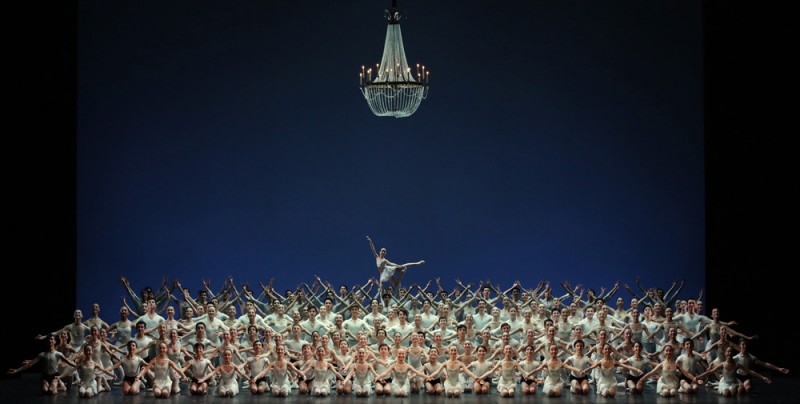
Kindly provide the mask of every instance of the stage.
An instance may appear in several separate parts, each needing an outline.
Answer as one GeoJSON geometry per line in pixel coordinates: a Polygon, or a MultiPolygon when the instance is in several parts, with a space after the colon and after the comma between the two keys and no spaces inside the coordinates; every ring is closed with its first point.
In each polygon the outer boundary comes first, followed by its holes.
{"type": "MultiPolygon", "coordinates": [[[[478,396],[468,393],[459,398],[448,398],[444,396],[413,395],[407,398],[379,397],[360,398],[353,396],[340,396],[334,395],[324,398],[308,396],[299,396],[295,389],[287,398],[275,398],[270,395],[252,396],[248,390],[242,390],[235,398],[221,398],[215,395],[203,396],[190,396],[185,389],[180,395],[157,401],[150,392],[128,397],[123,396],[119,387],[115,386],[111,392],[101,393],[90,400],[98,404],[115,403],[188,402],[208,402],[251,403],[282,402],[287,404],[313,402],[322,402],[330,404],[358,403],[377,404],[401,403],[406,404],[424,404],[460,401],[475,403],[572,403],[732,403],[742,404],[781,403],[795,403],[800,389],[800,381],[795,377],[777,376],[770,385],[758,382],[750,395],[733,398],[725,398],[713,391],[703,388],[695,395],[681,394],[672,398],[661,398],[655,392],[655,384],[648,384],[643,395],[632,395],[625,393],[619,393],[613,398],[599,397],[593,392],[586,396],[573,395],[567,391],[559,398],[548,398],[540,392],[533,396],[522,396],[519,392],[514,398],[500,398],[496,392],[486,396],[478,396]]],[[[35,403],[52,403],[57,402],[63,404],[87,402],[87,400],[79,398],[76,389],[54,396],[42,395],[39,391],[39,375],[35,373],[26,373],[18,378],[10,378],[0,381],[0,396],[3,402],[20,404],[35,403]]]]}

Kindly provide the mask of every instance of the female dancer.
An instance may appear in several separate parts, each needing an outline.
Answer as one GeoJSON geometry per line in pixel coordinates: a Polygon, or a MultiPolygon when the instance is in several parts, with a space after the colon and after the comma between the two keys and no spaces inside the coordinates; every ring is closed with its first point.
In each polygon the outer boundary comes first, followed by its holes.
{"type": "MultiPolygon", "coordinates": [[[[487,355],[487,349],[483,346],[477,346],[476,353],[477,359],[472,362],[468,367],[477,375],[483,375],[489,373],[494,364],[486,359],[487,355]]],[[[477,395],[484,395],[489,393],[491,386],[492,375],[490,373],[489,375],[477,381],[473,385],[473,392],[477,395]]]]}
{"type": "MultiPolygon", "coordinates": [[[[411,335],[411,344],[407,349],[407,357],[409,365],[418,370],[423,372],[423,360],[426,354],[425,352],[424,337],[420,334],[414,331],[411,335]]],[[[418,393],[421,388],[421,379],[418,377],[413,377],[410,381],[410,389],[411,393],[418,393]]]]}
{"type": "Polygon", "coordinates": [[[390,261],[386,258],[387,248],[381,248],[380,253],[377,252],[371,239],[368,235],[367,238],[376,261],[376,265],[380,275],[380,283],[390,281],[395,289],[399,289],[400,284],[406,269],[411,266],[420,265],[425,264],[424,260],[399,265],[390,261]]]}
{"type": "Polygon", "coordinates": [[[97,302],[92,305],[92,316],[88,319],[84,321],[84,324],[90,327],[95,326],[99,328],[103,328],[107,329],[111,326],[104,321],[99,317],[100,306],[97,302]]]}
{"type": "MultiPolygon", "coordinates": [[[[713,308],[711,312],[711,321],[696,333],[690,337],[693,340],[701,337],[708,336],[707,340],[702,350],[706,350],[707,349],[720,339],[720,333],[722,328],[726,328],[728,334],[731,335],[749,340],[757,339],[758,335],[750,336],[737,332],[729,327],[732,325],[736,325],[735,321],[727,322],[723,322],[719,320],[719,308],[713,308]]],[[[716,351],[713,350],[709,352],[709,363],[716,359],[716,351]]],[[[722,349],[723,354],[725,349],[722,349]]]]}
{"type": "Polygon", "coordinates": [[[154,374],[153,389],[154,397],[167,397],[172,393],[178,394],[179,391],[173,391],[173,381],[170,377],[170,368],[179,374],[184,380],[188,380],[188,378],[179,366],[167,356],[167,343],[161,342],[158,346],[157,355],[136,375],[136,380],[140,380],[151,368],[154,374]]]}
{"type": "MultiPolygon", "coordinates": [[[[519,363],[513,359],[514,351],[510,345],[503,346],[503,353],[504,357],[500,360],[486,372],[478,377],[481,379],[485,379],[491,376],[495,371],[500,370],[501,374],[497,384],[497,389],[501,397],[511,397],[515,396],[516,382],[515,372],[519,371],[519,372],[527,375],[519,363]]],[[[537,372],[533,372],[530,374],[534,374],[537,372]]]]}
{"type": "Polygon", "coordinates": [[[699,378],[705,377],[718,371],[722,371],[722,375],[719,380],[717,387],[717,392],[726,397],[731,397],[735,396],[740,392],[744,393],[744,388],[740,383],[737,372],[741,372],[748,376],[755,375],[767,384],[771,383],[770,379],[756,372],[741,365],[734,360],[734,350],[731,346],[725,349],[725,359],[697,376],[699,378]]]}
{"type": "MultiPolygon", "coordinates": [[[[116,347],[105,341],[98,327],[94,325],[90,327],[90,336],[86,341],[85,345],[91,345],[93,349],[94,361],[103,368],[109,368],[114,365],[111,362],[111,358],[114,353],[124,354],[124,351],[116,347]]],[[[96,375],[98,390],[97,392],[110,391],[111,389],[106,376],[99,374],[96,375]]],[[[109,378],[113,379],[115,375],[111,374],[109,378]]]]}
{"type": "Polygon", "coordinates": [[[648,352],[655,352],[657,348],[656,345],[656,340],[663,338],[663,331],[660,330],[660,322],[654,318],[654,314],[653,310],[650,306],[646,306],[643,310],[643,318],[642,323],[647,331],[648,337],[643,340],[643,351],[648,352]]]}
{"type": "Polygon", "coordinates": [[[430,381],[431,377],[411,367],[406,361],[406,353],[405,349],[401,349],[396,352],[396,360],[382,373],[375,377],[378,379],[383,379],[390,374],[392,375],[392,380],[391,384],[392,394],[396,397],[407,397],[410,391],[409,378],[409,372],[430,381]]]}
{"type": "MultiPolygon", "coordinates": [[[[475,345],[471,339],[466,339],[463,345],[463,352],[458,357],[459,360],[469,367],[477,358],[475,350],[475,345]]],[[[462,386],[462,392],[467,393],[472,392],[475,382],[474,378],[469,378],[463,371],[460,375],[460,379],[462,386]]]]}
{"type": "Polygon", "coordinates": [[[233,356],[233,351],[229,348],[222,351],[222,361],[214,370],[198,380],[199,383],[203,383],[210,378],[219,375],[220,379],[218,383],[218,395],[221,397],[233,397],[237,395],[239,391],[239,383],[237,379],[237,375],[246,379],[248,378],[247,374],[238,366],[234,364],[232,360],[233,356]]]}
{"type": "Polygon", "coordinates": [[[478,383],[479,378],[469,370],[469,368],[463,362],[458,359],[458,347],[451,345],[449,348],[449,357],[447,361],[442,364],[438,369],[428,376],[432,378],[443,371],[445,372],[444,391],[448,397],[459,397],[462,392],[462,384],[460,378],[462,372],[468,375],[478,383]]]}
{"type": "Polygon", "coordinates": [[[596,387],[597,393],[603,397],[610,398],[615,396],[617,384],[616,376],[617,368],[624,368],[636,374],[643,374],[639,369],[616,360],[612,356],[612,347],[607,344],[603,347],[602,358],[598,360],[592,365],[587,368],[588,371],[595,368],[599,369],[598,376],[598,380],[596,380],[596,387]]]}
{"type": "Polygon", "coordinates": [[[366,397],[370,396],[371,384],[370,374],[374,379],[378,374],[370,363],[366,361],[367,355],[367,350],[363,347],[359,347],[356,352],[355,361],[351,365],[347,374],[344,380],[344,384],[345,384],[352,379],[352,388],[357,397],[366,397]]]}
{"type": "MultiPolygon", "coordinates": [[[[56,347],[56,351],[61,352],[66,358],[73,358],[79,351],[74,348],[70,342],[71,337],[68,331],[61,330],[58,334],[56,347]]],[[[67,387],[63,378],[58,378],[58,391],[67,391],[67,387]]],[[[61,361],[59,364],[59,374],[67,370],[67,363],[61,361]]],[[[124,377],[124,374],[120,374],[120,378],[124,377]]]]}
{"type": "Polygon", "coordinates": [[[271,371],[272,373],[272,380],[271,389],[274,397],[287,397],[291,389],[291,380],[289,376],[289,371],[293,372],[297,377],[302,379],[304,375],[299,369],[286,359],[286,348],[282,345],[278,345],[275,349],[276,356],[274,361],[270,362],[261,372],[251,379],[250,384],[252,393],[252,386],[256,385],[260,379],[264,379],[266,374],[271,371]]]}
{"type": "MultiPolygon", "coordinates": [[[[347,368],[354,358],[350,353],[349,345],[346,339],[339,340],[338,350],[331,350],[333,357],[334,364],[342,373],[346,373],[347,368]]],[[[352,390],[352,381],[339,380],[336,385],[337,394],[349,395],[352,390]]]]}
{"type": "Polygon", "coordinates": [[[100,364],[93,359],[94,356],[93,345],[86,343],[83,348],[82,355],[75,362],[76,366],[73,371],[77,371],[80,379],[79,386],[79,396],[85,398],[94,397],[98,392],[97,380],[98,372],[101,372],[113,377],[114,375],[112,371],[107,370],[100,364]]]}
{"type": "Polygon", "coordinates": [[[642,390],[644,386],[644,381],[655,374],[660,371],[660,377],[657,382],[656,391],[663,397],[675,397],[680,386],[678,377],[678,373],[682,373],[687,378],[702,385],[702,380],[698,380],[695,376],[686,372],[675,362],[674,347],[668,344],[664,346],[664,359],[659,363],[649,372],[644,375],[637,383],[637,389],[642,390]]]}
{"type": "MultiPolygon", "coordinates": [[[[313,380],[311,388],[311,392],[314,396],[321,397],[325,397],[329,394],[331,386],[328,374],[333,373],[337,379],[344,379],[337,371],[333,365],[328,359],[327,350],[322,346],[316,348],[315,355],[315,359],[311,362],[305,364],[304,367],[309,367],[313,369],[313,380]]],[[[305,371],[305,369],[301,369],[301,373],[305,371]]]]}
{"type": "MultiPolygon", "coordinates": [[[[167,356],[180,367],[183,367],[186,361],[186,358],[190,358],[194,355],[182,345],[181,338],[177,329],[171,329],[168,331],[169,337],[167,344],[167,356]]],[[[173,381],[172,393],[176,394],[180,391],[179,380],[175,372],[171,372],[171,377],[173,381]]]]}
{"type": "Polygon", "coordinates": [[[547,370],[547,375],[544,381],[542,389],[543,393],[550,397],[560,397],[562,393],[563,384],[561,380],[561,375],[564,368],[580,375],[584,374],[583,370],[577,368],[565,363],[558,358],[558,345],[549,345],[549,358],[538,367],[526,375],[526,377],[534,375],[543,370],[547,370]]]}
{"type": "Polygon", "coordinates": [[[132,338],[133,324],[129,318],[129,311],[127,307],[123,306],[119,311],[120,319],[116,322],[111,324],[108,328],[108,332],[114,336],[113,340],[118,348],[126,345],[128,341],[132,338]]]}

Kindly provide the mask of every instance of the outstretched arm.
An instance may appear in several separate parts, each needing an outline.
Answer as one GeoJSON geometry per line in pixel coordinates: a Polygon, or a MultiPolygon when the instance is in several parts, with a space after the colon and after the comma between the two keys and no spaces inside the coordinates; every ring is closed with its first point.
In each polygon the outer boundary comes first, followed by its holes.
{"type": "Polygon", "coordinates": [[[372,252],[376,259],[377,257],[378,259],[378,254],[375,248],[372,239],[371,240],[370,236],[366,236],[366,237],[368,241],[372,252]]]}
{"type": "Polygon", "coordinates": [[[676,285],[674,282],[672,286],[664,295],[664,299],[667,307],[673,306],[685,284],[685,279],[682,279],[679,285],[677,285],[677,289],[675,289],[676,285]],[[674,291],[670,296],[670,294],[674,289],[674,291]]]}
{"type": "Polygon", "coordinates": [[[602,296],[604,302],[608,302],[616,293],[618,290],[620,286],[620,284],[619,280],[615,282],[615,283],[611,290],[609,292],[602,296]]]}

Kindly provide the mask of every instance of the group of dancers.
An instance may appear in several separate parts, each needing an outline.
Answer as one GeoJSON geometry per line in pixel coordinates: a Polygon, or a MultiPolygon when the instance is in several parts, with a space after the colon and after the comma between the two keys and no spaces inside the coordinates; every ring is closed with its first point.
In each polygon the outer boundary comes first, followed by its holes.
{"type": "Polygon", "coordinates": [[[73,321],[52,333],[36,336],[49,344],[46,350],[8,373],[18,373],[38,363],[42,366],[41,391],[53,395],[76,388],[80,397],[91,397],[119,386],[123,395],[136,395],[145,390],[157,398],[182,394],[233,397],[246,388],[252,395],[269,394],[279,398],[293,394],[319,396],[333,394],[363,396],[374,395],[404,397],[414,394],[457,396],[496,393],[503,397],[540,394],[557,398],[567,389],[573,394],[613,397],[620,391],[640,395],[649,383],[664,397],[695,393],[704,385],[727,397],[750,393],[754,378],[770,384],[771,380],[755,368],[785,373],[789,370],[761,360],[748,351],[747,342],[757,338],[737,331],[735,321],[722,321],[717,307],[702,315],[702,289],[695,297],[679,300],[685,282],[675,282],[667,289],[643,286],[637,277],[634,288],[619,282],[599,292],[562,282],[560,296],[547,280],[529,288],[518,281],[504,289],[487,279],[474,286],[456,279],[457,288],[445,291],[438,278],[423,284],[402,285],[405,270],[424,261],[397,265],[386,258],[386,249],[377,250],[367,236],[380,276],[360,285],[335,287],[318,276],[311,285],[304,283],[281,294],[274,289],[274,278],[258,292],[229,278],[215,293],[209,281],[194,295],[177,280],[154,289],[146,287],[136,293],[126,278],[120,278],[126,293],[117,321],[109,323],[100,318],[100,304],[93,304],[91,317],[84,319],[82,309],[75,310],[73,321]],[[619,295],[622,288],[632,295],[629,302],[619,295]]]}

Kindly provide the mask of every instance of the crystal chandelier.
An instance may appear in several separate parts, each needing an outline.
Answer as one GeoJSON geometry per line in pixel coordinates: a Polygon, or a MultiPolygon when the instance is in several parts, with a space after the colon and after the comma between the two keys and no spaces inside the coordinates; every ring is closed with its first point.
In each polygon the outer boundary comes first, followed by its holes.
{"type": "Polygon", "coordinates": [[[408,65],[404,50],[399,21],[401,17],[400,12],[396,10],[398,0],[392,0],[392,9],[386,12],[386,16],[389,21],[386,36],[382,60],[374,69],[362,66],[359,75],[360,89],[373,113],[378,116],[392,116],[396,118],[408,117],[416,111],[422,101],[427,95],[429,84],[430,71],[417,63],[414,74],[408,65]]]}

